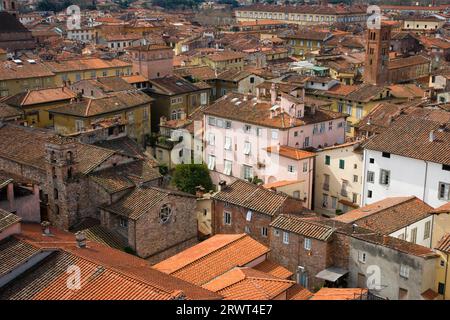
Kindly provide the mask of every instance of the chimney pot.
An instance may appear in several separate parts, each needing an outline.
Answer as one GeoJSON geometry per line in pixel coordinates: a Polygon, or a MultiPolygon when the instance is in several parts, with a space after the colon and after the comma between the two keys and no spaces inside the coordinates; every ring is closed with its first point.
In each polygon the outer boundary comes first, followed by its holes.
{"type": "Polygon", "coordinates": [[[225,180],[221,180],[220,182],[219,180],[218,187],[218,191],[222,191],[226,188],[227,182],[225,180]]]}
{"type": "Polygon", "coordinates": [[[76,243],[77,241],[77,247],[80,248],[85,248],[86,246],[86,235],[84,231],[79,231],[75,233],[76,243]]]}
{"type": "Polygon", "coordinates": [[[45,236],[49,236],[51,235],[50,226],[50,222],[46,221],[44,221],[41,223],[42,233],[45,236]]]}
{"type": "Polygon", "coordinates": [[[429,140],[430,142],[434,142],[435,140],[435,133],[433,129],[429,134],[429,140]]]}

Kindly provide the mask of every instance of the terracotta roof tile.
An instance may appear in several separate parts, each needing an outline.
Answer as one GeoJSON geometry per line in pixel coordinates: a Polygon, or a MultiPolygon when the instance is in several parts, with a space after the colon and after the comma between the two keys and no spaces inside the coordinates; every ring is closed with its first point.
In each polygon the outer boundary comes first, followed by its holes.
{"type": "Polygon", "coordinates": [[[12,288],[0,291],[0,297],[4,299],[90,299],[94,300],[129,299],[172,299],[184,295],[189,299],[199,299],[203,300],[220,299],[220,295],[158,271],[152,268],[146,260],[134,256],[89,240],[86,248],[77,248],[73,234],[51,228],[53,236],[49,237],[43,236],[40,225],[34,224],[23,224],[22,229],[22,234],[14,237],[23,243],[27,243],[39,249],[52,250],[57,250],[39,265],[38,269],[30,273],[26,273],[20,281],[15,281],[12,288]],[[66,289],[67,267],[75,263],[81,268],[82,282],[81,290],[75,291],[66,289]]]}
{"type": "Polygon", "coordinates": [[[392,197],[381,200],[371,204],[348,212],[334,218],[334,220],[346,223],[356,223],[358,226],[369,229],[382,234],[390,234],[414,223],[430,216],[430,211],[434,209],[413,195],[409,197],[392,197]]]}
{"type": "Polygon", "coordinates": [[[296,284],[287,290],[287,299],[290,300],[308,300],[314,295],[311,292],[302,286],[298,284],[296,284]]]}
{"type": "Polygon", "coordinates": [[[285,194],[277,193],[275,192],[242,180],[237,180],[226,187],[221,191],[215,194],[212,198],[215,200],[227,202],[236,205],[271,216],[273,216],[281,212],[283,207],[287,201],[293,201],[298,203],[297,211],[303,211],[303,202],[297,199],[291,198],[285,194]]]}
{"type": "Polygon", "coordinates": [[[184,280],[201,286],[235,267],[244,266],[250,262],[268,253],[269,249],[245,234],[228,235],[223,234],[216,235],[157,264],[153,266],[156,269],[184,280]]]}
{"type": "Polygon", "coordinates": [[[447,233],[441,238],[436,246],[436,249],[442,252],[449,253],[450,253],[450,233],[447,233]]]}
{"type": "Polygon", "coordinates": [[[364,298],[364,296],[368,294],[368,289],[354,288],[322,288],[317,292],[316,292],[310,300],[360,300],[364,298]]]}
{"type": "Polygon", "coordinates": [[[365,146],[367,149],[386,152],[406,157],[434,162],[444,164],[450,164],[450,123],[447,124],[447,129],[440,131],[441,123],[437,122],[409,116],[402,116],[397,119],[395,125],[388,128],[383,132],[372,139],[365,146]],[[435,132],[435,140],[430,143],[429,138],[431,130],[435,132]]]}
{"type": "Polygon", "coordinates": [[[219,276],[203,286],[205,288],[215,292],[223,296],[225,300],[270,300],[275,298],[287,290],[294,285],[294,281],[284,280],[250,268],[235,268],[219,276]]]}
{"type": "Polygon", "coordinates": [[[270,225],[271,227],[302,235],[306,237],[312,238],[323,241],[327,241],[331,236],[336,229],[331,226],[327,225],[311,219],[297,216],[287,215],[281,214],[272,221],[270,225]]]}
{"type": "Polygon", "coordinates": [[[270,260],[267,259],[252,268],[254,269],[265,273],[266,273],[278,278],[285,279],[290,279],[292,276],[294,274],[282,266],[270,260]]]}
{"type": "Polygon", "coordinates": [[[289,158],[296,160],[301,160],[309,158],[316,156],[316,154],[312,152],[310,152],[292,147],[283,145],[284,146],[271,146],[266,149],[268,153],[276,153],[280,155],[281,156],[289,158]]]}
{"type": "Polygon", "coordinates": [[[0,208],[0,233],[6,229],[7,228],[21,221],[21,218],[14,214],[4,210],[0,208]]]}

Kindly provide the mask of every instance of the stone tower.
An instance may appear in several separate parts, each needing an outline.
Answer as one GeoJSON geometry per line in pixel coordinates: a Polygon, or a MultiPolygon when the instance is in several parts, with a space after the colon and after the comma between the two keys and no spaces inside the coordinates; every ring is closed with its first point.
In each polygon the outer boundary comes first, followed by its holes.
{"type": "Polygon", "coordinates": [[[46,153],[47,190],[49,207],[49,211],[48,216],[51,223],[61,229],[67,230],[80,219],[79,209],[80,195],[82,188],[80,185],[80,176],[77,169],[78,165],[77,160],[77,141],[71,138],[56,136],[49,139],[45,145],[46,153]]]}
{"type": "Polygon", "coordinates": [[[366,49],[366,53],[363,78],[365,83],[376,85],[383,85],[388,83],[389,79],[388,69],[389,61],[389,54],[391,34],[391,24],[386,21],[382,21],[379,29],[367,29],[366,49]]]}
{"type": "Polygon", "coordinates": [[[4,11],[9,13],[15,17],[18,18],[18,5],[16,0],[0,0],[1,5],[1,9],[0,11],[4,11]]]}

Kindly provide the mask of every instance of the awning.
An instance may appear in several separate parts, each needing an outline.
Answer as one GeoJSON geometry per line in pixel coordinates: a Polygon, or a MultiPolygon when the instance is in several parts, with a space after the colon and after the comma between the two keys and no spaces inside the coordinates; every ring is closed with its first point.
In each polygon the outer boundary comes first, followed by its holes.
{"type": "Polygon", "coordinates": [[[319,272],[316,276],[318,278],[332,282],[335,282],[340,278],[348,273],[348,270],[337,267],[330,267],[319,272]]]}

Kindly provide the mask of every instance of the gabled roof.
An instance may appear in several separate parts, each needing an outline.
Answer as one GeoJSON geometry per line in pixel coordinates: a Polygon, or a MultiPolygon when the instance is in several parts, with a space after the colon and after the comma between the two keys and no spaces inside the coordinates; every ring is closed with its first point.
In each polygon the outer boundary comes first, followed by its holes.
{"type": "Polygon", "coordinates": [[[238,179],[213,196],[212,199],[229,203],[246,208],[253,211],[265,214],[270,216],[274,216],[280,213],[286,201],[293,201],[298,202],[298,211],[302,211],[304,209],[302,205],[303,202],[297,199],[288,197],[288,195],[275,192],[245,181],[238,179]]]}
{"type": "Polygon", "coordinates": [[[390,197],[348,212],[334,218],[334,220],[346,223],[356,223],[358,226],[369,229],[382,234],[389,234],[406,227],[414,223],[430,216],[430,211],[434,209],[413,195],[409,197],[390,197]]]}
{"type": "Polygon", "coordinates": [[[0,233],[8,228],[13,225],[21,221],[21,218],[14,214],[4,210],[0,208],[0,233]]]}
{"type": "Polygon", "coordinates": [[[336,229],[332,226],[324,224],[317,220],[303,217],[281,214],[272,221],[270,225],[271,227],[283,230],[305,236],[305,237],[312,238],[323,241],[327,241],[331,236],[336,229]]]}
{"type": "Polygon", "coordinates": [[[51,300],[61,299],[72,300],[109,300],[142,299],[169,300],[184,297],[188,299],[221,299],[219,295],[153,269],[147,261],[126,253],[89,240],[86,248],[78,248],[73,234],[51,228],[52,237],[43,236],[41,226],[37,224],[27,224],[22,226],[22,234],[6,239],[9,241],[0,243],[0,260],[4,258],[0,264],[0,270],[13,270],[33,256],[46,253],[39,263],[32,268],[25,271],[20,277],[6,286],[0,289],[0,299],[51,300]],[[68,267],[75,264],[81,269],[82,285],[79,290],[73,290],[67,287],[67,273],[68,267]]]}
{"type": "Polygon", "coordinates": [[[439,241],[435,249],[445,253],[450,254],[450,233],[446,233],[439,241]]]}
{"type": "Polygon", "coordinates": [[[76,95],[73,91],[66,87],[56,87],[58,88],[53,88],[37,89],[27,90],[7,98],[3,102],[10,105],[20,107],[24,107],[31,106],[39,104],[52,103],[60,101],[68,101],[71,99],[76,97],[76,95]]]}
{"type": "Polygon", "coordinates": [[[444,130],[440,131],[441,123],[437,122],[409,116],[402,116],[397,119],[395,125],[388,128],[383,132],[371,139],[365,146],[367,149],[390,153],[406,157],[433,162],[441,164],[450,164],[450,123],[447,123],[444,130]],[[430,141],[430,131],[434,131],[435,137],[434,141],[430,141]]]}
{"type": "Polygon", "coordinates": [[[224,296],[224,300],[270,300],[275,298],[287,290],[294,285],[294,281],[281,279],[267,274],[251,268],[235,268],[231,270],[203,285],[203,287],[224,296]]]}
{"type": "Polygon", "coordinates": [[[268,253],[269,249],[246,234],[220,234],[212,237],[167,259],[153,266],[156,269],[184,280],[198,285],[202,285],[207,283],[213,279],[236,267],[241,267],[268,253]]]}
{"type": "Polygon", "coordinates": [[[150,103],[153,99],[144,93],[139,91],[132,91],[128,92],[117,92],[110,96],[96,99],[85,99],[79,102],[72,103],[53,109],[49,110],[50,113],[59,114],[70,116],[83,117],[91,117],[109,113],[117,112],[123,110],[129,109],[150,103]]]}
{"type": "Polygon", "coordinates": [[[153,187],[143,187],[134,189],[131,193],[126,195],[116,202],[109,206],[103,207],[103,209],[128,218],[133,220],[137,220],[141,217],[153,207],[164,201],[167,197],[173,195],[188,198],[195,198],[193,195],[178,191],[153,187]]]}

